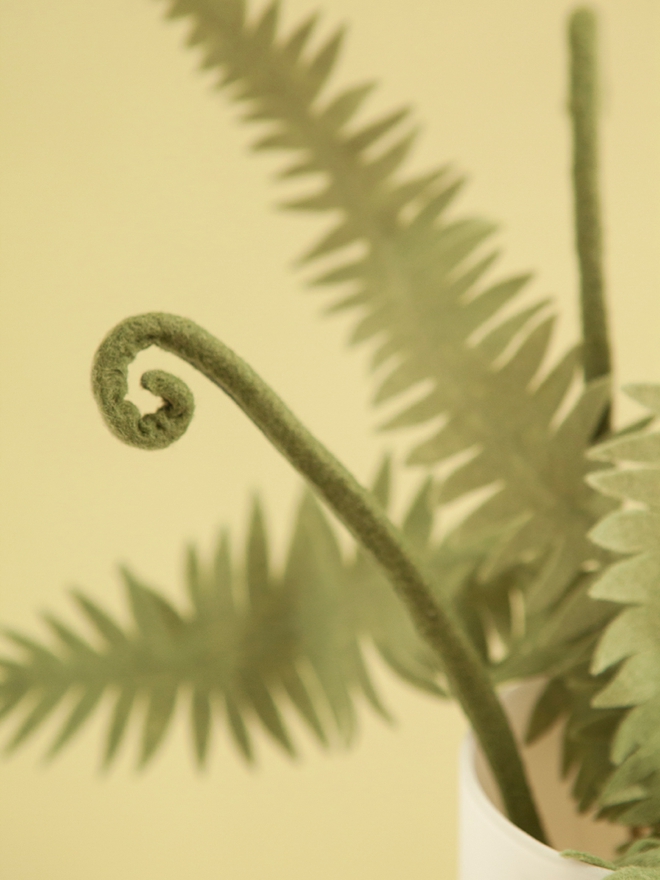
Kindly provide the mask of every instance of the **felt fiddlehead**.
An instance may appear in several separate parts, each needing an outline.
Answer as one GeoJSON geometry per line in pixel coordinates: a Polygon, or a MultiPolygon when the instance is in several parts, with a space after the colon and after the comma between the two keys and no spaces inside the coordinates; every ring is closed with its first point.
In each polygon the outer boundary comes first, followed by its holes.
{"type": "Polygon", "coordinates": [[[298,420],[270,388],[243,360],[216,338],[188,319],[163,313],[152,313],[125,320],[111,331],[97,351],[92,374],[93,392],[109,427],[123,442],[143,448],[162,449],[183,435],[192,417],[194,406],[190,390],[178,379],[160,371],[150,371],[142,376],[142,386],[163,398],[165,404],[155,413],[142,416],[135,405],[124,399],[128,389],[127,373],[129,364],[140,351],[154,345],[181,357],[215,383],[237,403],[283,455],[314,485],[327,503],[362,545],[371,552],[386,572],[423,637],[439,655],[451,687],[471,723],[498,782],[509,816],[518,826],[540,840],[545,838],[511,729],[482,662],[457,623],[449,605],[434,598],[428,577],[401,535],[363,487],[298,420]]]}

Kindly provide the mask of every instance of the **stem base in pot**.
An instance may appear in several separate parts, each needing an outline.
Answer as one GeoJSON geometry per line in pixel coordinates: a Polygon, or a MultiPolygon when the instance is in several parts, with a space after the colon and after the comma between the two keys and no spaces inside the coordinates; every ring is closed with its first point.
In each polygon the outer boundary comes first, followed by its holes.
{"type": "MultiPolygon", "coordinates": [[[[574,849],[589,852],[606,859],[614,859],[616,846],[627,838],[626,830],[578,813],[570,796],[570,783],[560,779],[561,725],[557,725],[550,733],[532,746],[523,749],[532,788],[554,849],[539,842],[511,823],[502,811],[501,800],[486,763],[478,749],[472,734],[468,734],[461,749],[459,788],[459,880],[600,880],[610,875],[610,871],[560,857],[559,850],[574,849]]],[[[543,682],[530,682],[514,688],[502,697],[516,735],[519,741],[526,722],[543,682]]]]}

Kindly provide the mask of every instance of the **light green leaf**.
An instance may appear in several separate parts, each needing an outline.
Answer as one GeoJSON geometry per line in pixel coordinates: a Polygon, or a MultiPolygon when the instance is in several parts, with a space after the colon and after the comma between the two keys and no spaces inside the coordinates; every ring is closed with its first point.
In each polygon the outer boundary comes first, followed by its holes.
{"type": "Polygon", "coordinates": [[[50,715],[63,698],[69,687],[67,681],[60,681],[50,687],[37,701],[19,728],[5,748],[6,753],[12,753],[32,735],[50,715]]]}
{"type": "Polygon", "coordinates": [[[625,499],[656,507],[660,506],[660,469],[645,467],[640,469],[600,472],[589,475],[588,480],[590,484],[605,494],[621,500],[625,499]]]}
{"type": "MultiPolygon", "coordinates": [[[[89,598],[77,592],[76,603],[101,636],[99,649],[50,614],[44,618],[58,639],[54,650],[16,631],[6,635],[24,657],[0,660],[0,714],[10,717],[25,700],[33,699],[29,713],[9,746],[14,749],[36,731],[70,690],[78,696],[49,753],[56,754],[85,725],[107,689],[117,694],[106,740],[104,764],[112,763],[138,705],[146,704],[140,759],[144,765],[159,751],[175,712],[176,695],[182,687],[192,694],[191,715],[194,750],[200,766],[207,758],[214,700],[226,704],[226,719],[237,746],[248,760],[254,760],[249,727],[258,722],[290,754],[294,754],[285,714],[293,707],[323,746],[337,738],[349,744],[357,732],[356,698],[365,698],[384,719],[390,717],[372,683],[363,656],[363,641],[372,641],[402,675],[428,691],[439,694],[437,663],[417,634],[395,594],[375,563],[361,554],[345,559],[325,514],[308,490],[301,500],[282,575],[273,571],[269,557],[265,517],[258,499],[254,499],[242,566],[232,565],[227,531],[223,531],[208,562],[193,548],[188,548],[185,575],[190,604],[185,612],[125,569],[122,574],[134,622],[126,630],[89,598]],[[250,602],[235,601],[234,589],[249,586],[250,602]]],[[[403,529],[422,554],[430,552],[429,541],[432,528],[431,482],[425,479],[405,515],[403,529]]],[[[372,490],[377,501],[386,508],[390,493],[392,459],[385,455],[372,490]]]]}
{"type": "Polygon", "coordinates": [[[91,688],[86,689],[80,697],[70,714],[66,722],[47,753],[48,758],[54,757],[72,737],[84,723],[96,707],[104,691],[103,683],[91,688]]]}
{"type": "Polygon", "coordinates": [[[604,518],[590,531],[589,535],[599,546],[611,549],[619,553],[639,553],[645,551],[651,551],[660,546],[660,513],[638,510],[616,511],[604,518]]]}
{"type": "Polygon", "coordinates": [[[313,100],[324,85],[334,65],[345,36],[345,31],[342,27],[332,36],[318,52],[307,68],[306,84],[305,83],[308,100],[313,100]]]}
{"type": "Polygon", "coordinates": [[[79,607],[93,624],[103,638],[112,644],[120,644],[126,641],[126,636],[122,629],[94,602],[79,591],[74,591],[72,595],[79,607]]]}
{"type": "MultiPolygon", "coordinates": [[[[633,501],[644,509],[623,509],[604,518],[592,531],[592,537],[602,547],[621,553],[636,554],[627,559],[615,561],[590,588],[592,597],[616,602],[621,609],[599,638],[592,662],[593,671],[611,670],[610,680],[594,697],[592,704],[596,709],[627,708],[613,740],[611,754],[615,767],[602,792],[601,807],[623,824],[654,826],[660,822],[660,610],[660,483],[660,448],[655,435],[643,429],[612,440],[595,449],[593,457],[622,463],[644,461],[646,466],[633,468],[615,468],[590,475],[589,481],[603,492],[628,504],[633,501]]],[[[659,388],[638,387],[638,397],[656,407],[660,400],[659,388]]]]}
{"type": "Polygon", "coordinates": [[[600,867],[606,869],[613,870],[617,867],[614,863],[600,858],[589,853],[568,849],[561,852],[561,856],[565,858],[571,858],[593,866],[600,867]]]}
{"type": "Polygon", "coordinates": [[[624,436],[602,444],[590,452],[591,457],[604,461],[626,461],[642,463],[658,463],[660,459],[660,433],[644,433],[634,436],[624,436]]]}
{"type": "Polygon", "coordinates": [[[166,681],[151,689],[148,694],[148,704],[144,724],[140,760],[140,766],[144,766],[155,754],[168,728],[175,706],[178,688],[175,683],[166,681]]]}
{"type": "Polygon", "coordinates": [[[266,684],[257,674],[244,673],[241,677],[241,686],[251,705],[266,729],[281,746],[293,757],[296,752],[280,713],[266,684]]]}
{"type": "Polygon", "coordinates": [[[660,416],[660,386],[648,383],[644,384],[627,384],[623,389],[628,396],[640,403],[652,412],[656,416],[660,416]]]}
{"type": "Polygon", "coordinates": [[[135,687],[131,684],[124,684],[117,697],[107,737],[103,764],[107,767],[112,762],[123,739],[136,695],[135,687]]]}
{"type": "Polygon", "coordinates": [[[208,752],[211,728],[211,695],[209,691],[198,686],[194,690],[191,703],[193,732],[196,758],[200,767],[205,764],[208,752]]]}
{"type": "Polygon", "coordinates": [[[334,98],[323,110],[319,116],[319,121],[327,126],[335,132],[342,128],[353,116],[369,94],[375,87],[375,82],[369,82],[365,84],[347,89],[334,98]]]}
{"type": "Polygon", "coordinates": [[[651,552],[611,564],[592,586],[589,593],[593,598],[622,603],[647,603],[653,601],[660,582],[660,552],[651,552]]]}
{"type": "Polygon", "coordinates": [[[548,303],[518,303],[528,275],[479,284],[495,255],[480,249],[497,227],[478,218],[454,219],[445,215],[462,184],[443,167],[408,180],[398,176],[414,136],[402,129],[409,110],[406,106],[367,123],[353,133],[344,128],[371,89],[371,84],[346,88],[317,107],[316,97],[331,75],[343,37],[342,28],[327,40],[310,61],[303,51],[315,22],[309,19],[289,36],[276,37],[274,8],[269,7],[258,26],[247,24],[238,0],[223,0],[221,14],[211,5],[190,1],[183,7],[175,0],[173,7],[188,15],[208,66],[215,66],[232,86],[231,98],[249,106],[247,119],[269,122],[261,144],[284,147],[295,153],[296,164],[285,170],[284,176],[321,171],[325,178],[319,189],[286,204],[298,210],[339,211],[341,219],[301,260],[307,264],[357,240],[365,246],[365,258],[319,272],[318,285],[350,281],[358,289],[332,303],[338,309],[360,310],[351,337],[351,342],[379,341],[373,368],[396,355],[397,361],[377,383],[375,403],[401,398],[415,383],[430,381],[435,389],[422,400],[389,417],[385,429],[444,419],[450,427],[415,446],[408,463],[434,467],[455,453],[473,449],[488,450],[447,484],[443,502],[499,482],[503,502],[485,507],[465,523],[459,535],[469,542],[481,528],[498,527],[497,512],[504,506],[510,518],[529,517],[533,522],[505,552],[493,547],[502,564],[544,557],[550,546],[561,546],[565,559],[559,569],[566,589],[590,551],[584,534],[607,504],[597,504],[582,479],[591,467],[583,457],[610,393],[585,389],[568,418],[554,435],[549,427],[575,380],[576,353],[549,369],[548,378],[537,388],[531,387],[549,347],[553,318],[548,315],[538,324],[533,319],[548,303]]]}
{"type": "Polygon", "coordinates": [[[312,698],[307,687],[294,666],[283,672],[281,678],[282,684],[289,698],[323,746],[328,746],[328,739],[312,698]]]}
{"type": "Polygon", "coordinates": [[[225,702],[230,730],[236,743],[246,760],[251,764],[254,760],[254,752],[246,725],[233,698],[228,693],[225,698],[225,702]]]}

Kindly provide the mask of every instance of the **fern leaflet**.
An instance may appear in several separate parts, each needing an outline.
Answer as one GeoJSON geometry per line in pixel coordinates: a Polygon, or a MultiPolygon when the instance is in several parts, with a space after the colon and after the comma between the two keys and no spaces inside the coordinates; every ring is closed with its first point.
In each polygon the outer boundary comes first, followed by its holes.
{"type": "MultiPolygon", "coordinates": [[[[612,681],[594,698],[593,707],[627,709],[613,740],[611,755],[615,768],[601,794],[600,802],[604,812],[623,824],[653,826],[660,825],[660,677],[658,673],[660,653],[660,458],[660,433],[641,430],[600,445],[592,451],[594,459],[628,465],[592,475],[590,481],[600,491],[623,502],[624,506],[601,520],[591,533],[594,541],[611,551],[628,557],[611,565],[593,587],[591,593],[595,598],[619,604],[619,613],[602,635],[594,656],[593,671],[611,670],[612,681]]],[[[649,408],[655,416],[660,415],[660,386],[639,385],[626,389],[629,395],[649,408]]]]}
{"type": "Polygon", "coordinates": [[[415,134],[407,126],[407,107],[357,129],[353,118],[374,84],[367,83],[320,101],[341,46],[344,31],[338,31],[311,55],[306,52],[317,20],[314,15],[284,39],[277,36],[278,4],[270,4],[256,22],[248,21],[243,0],[171,0],[169,16],[193,20],[189,43],[201,48],[203,68],[220,70],[219,86],[231,88],[232,98],[247,106],[245,120],[267,124],[266,132],[254,143],[255,150],[291,150],[297,157],[280,175],[283,179],[322,174],[322,188],[284,204],[289,209],[339,213],[342,219],[300,260],[303,264],[342,254],[347,245],[362,244],[365,255],[340,262],[314,279],[315,286],[351,283],[353,290],[331,304],[329,311],[358,310],[359,317],[350,341],[378,340],[371,366],[390,370],[378,385],[374,401],[381,404],[430,381],[432,389],[381,427],[391,429],[445,419],[439,430],[412,451],[408,463],[434,467],[460,453],[472,454],[442,485],[435,500],[444,503],[489,486],[493,495],[466,520],[457,537],[466,540],[495,527],[503,529],[480,576],[484,579],[522,561],[537,560],[553,549],[552,591],[536,602],[538,614],[555,604],[572,583],[582,562],[594,554],[584,535],[608,504],[584,484],[583,475],[592,467],[583,456],[608,400],[607,382],[602,381],[585,388],[570,413],[556,431],[552,422],[581,369],[579,351],[568,352],[539,383],[537,374],[546,355],[553,323],[545,302],[521,306],[504,320],[501,309],[515,303],[529,276],[511,278],[483,288],[480,281],[497,255],[480,251],[495,227],[478,219],[448,221],[445,213],[463,183],[445,167],[405,182],[395,176],[413,144],[415,134]]]}
{"type": "MultiPolygon", "coordinates": [[[[186,580],[190,610],[184,613],[125,569],[122,573],[132,617],[131,626],[123,627],[90,598],[76,591],[73,598],[97,636],[92,643],[51,614],[44,617],[57,642],[53,648],[11,630],[5,635],[24,656],[0,659],[0,718],[33,701],[6,748],[13,750],[33,735],[60,704],[74,698],[73,705],[48,753],[55,756],[90,717],[106,693],[114,692],[114,705],[106,738],[105,763],[112,762],[138,706],[146,705],[139,762],[145,765],[159,750],[183,690],[188,692],[194,747],[200,765],[207,758],[215,714],[221,708],[237,748],[248,761],[255,759],[251,731],[256,721],[289,755],[297,752],[287,724],[285,706],[293,707],[319,742],[326,747],[336,736],[347,745],[355,738],[357,720],[354,696],[361,693],[381,716],[389,717],[372,683],[363,655],[363,642],[373,642],[391,668],[408,681],[436,695],[445,695],[436,658],[419,636],[376,563],[361,553],[344,560],[327,517],[308,491],[301,501],[283,572],[275,573],[269,560],[268,539],[260,504],[255,500],[242,568],[232,565],[227,534],[221,534],[212,564],[202,564],[194,548],[188,551],[186,580]]],[[[429,544],[431,519],[426,482],[412,503],[401,529],[421,552],[436,558],[438,551],[429,544]]],[[[482,559],[477,547],[469,555],[443,553],[439,564],[453,579],[457,596],[463,581],[482,559]]],[[[384,460],[373,490],[381,505],[388,506],[391,462],[384,460]]],[[[485,651],[485,643],[476,615],[471,628],[485,651]]]]}

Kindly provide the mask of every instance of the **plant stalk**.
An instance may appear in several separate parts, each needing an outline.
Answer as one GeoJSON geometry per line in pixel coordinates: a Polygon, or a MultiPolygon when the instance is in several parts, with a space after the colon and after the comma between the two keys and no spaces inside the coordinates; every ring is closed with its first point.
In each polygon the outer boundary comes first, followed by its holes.
{"type": "MultiPolygon", "coordinates": [[[[581,314],[584,351],[583,359],[585,380],[589,381],[608,375],[611,371],[611,363],[607,311],[604,295],[604,276],[602,262],[602,239],[600,198],[598,184],[598,118],[599,108],[597,54],[597,27],[596,16],[590,8],[580,7],[571,14],[568,24],[568,37],[570,57],[570,88],[569,109],[572,126],[572,172],[574,204],[575,239],[579,265],[581,314]]],[[[597,440],[611,429],[611,403],[606,411],[593,439],[597,440]]]]}
{"type": "Polygon", "coordinates": [[[203,373],[234,400],[287,459],[313,485],[356,539],[373,554],[407,607],[418,630],[440,658],[452,690],[470,722],[497,781],[510,820],[538,840],[546,839],[511,728],[481,659],[461,629],[448,602],[433,594],[431,579],[399,531],[354,477],[301,423],[253,369],[225,345],[190,320],[163,313],[152,313],[127,319],[110,332],[97,351],[91,376],[95,397],[110,429],[123,441],[144,448],[165,448],[184,433],[192,417],[194,403],[191,392],[181,380],[159,370],[143,374],[141,385],[164,399],[165,403],[157,412],[142,416],[136,406],[124,398],[128,391],[127,368],[138,352],[154,344],[177,355],[203,373]]]}

